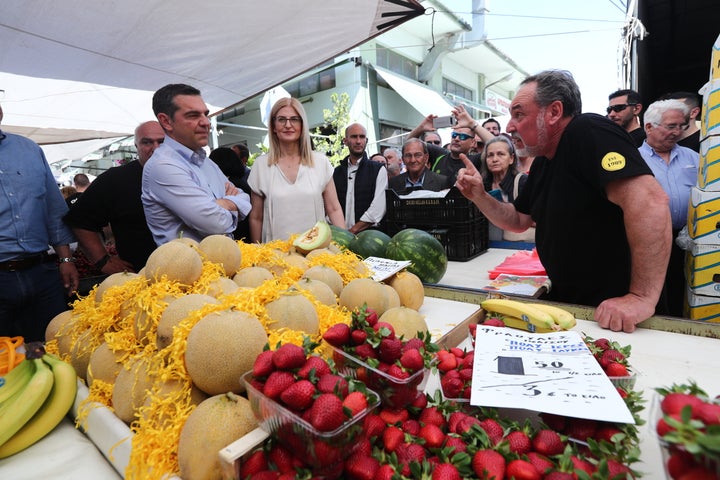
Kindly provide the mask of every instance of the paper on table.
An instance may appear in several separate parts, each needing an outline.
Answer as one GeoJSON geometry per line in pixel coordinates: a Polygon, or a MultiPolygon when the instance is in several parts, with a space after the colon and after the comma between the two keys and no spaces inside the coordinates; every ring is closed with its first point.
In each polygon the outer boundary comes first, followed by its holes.
{"type": "Polygon", "coordinates": [[[476,333],[476,344],[472,378],[471,405],[514,408],[519,408],[573,417],[624,423],[634,423],[634,419],[623,400],[577,332],[569,331],[541,334],[533,334],[510,329],[478,326],[476,333]]]}
{"type": "Polygon", "coordinates": [[[489,284],[481,288],[481,290],[492,292],[496,292],[529,296],[534,296],[539,293],[540,289],[544,287],[548,292],[551,284],[548,276],[527,276],[504,274],[500,274],[489,284]]]}
{"type": "Polygon", "coordinates": [[[389,277],[410,265],[411,261],[399,261],[376,257],[367,257],[364,261],[365,265],[373,272],[372,278],[376,281],[381,281],[389,277]]]}

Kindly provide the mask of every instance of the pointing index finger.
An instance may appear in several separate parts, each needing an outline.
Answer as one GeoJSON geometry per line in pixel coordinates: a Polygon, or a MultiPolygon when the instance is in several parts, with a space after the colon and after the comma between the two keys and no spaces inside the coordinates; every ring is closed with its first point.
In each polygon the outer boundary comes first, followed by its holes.
{"type": "Polygon", "coordinates": [[[468,174],[473,174],[477,173],[477,170],[473,164],[470,160],[466,155],[461,153],[460,155],[459,153],[459,157],[463,162],[464,164],[468,174]]]}

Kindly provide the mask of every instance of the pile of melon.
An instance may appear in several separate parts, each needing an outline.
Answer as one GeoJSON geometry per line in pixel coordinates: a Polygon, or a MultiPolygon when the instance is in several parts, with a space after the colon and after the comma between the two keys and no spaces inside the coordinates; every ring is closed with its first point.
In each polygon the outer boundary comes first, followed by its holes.
{"type": "Polygon", "coordinates": [[[306,336],[318,342],[326,329],[338,322],[350,322],[350,312],[366,303],[402,331],[427,331],[423,316],[417,312],[424,300],[423,285],[415,275],[404,271],[384,283],[374,282],[359,256],[332,243],[316,248],[297,249],[291,241],[276,241],[265,244],[245,244],[217,234],[198,242],[179,239],[156,248],[142,272],[111,274],[87,296],[73,303],[73,309],[58,315],[47,328],[48,350],[54,350],[74,366],[79,377],[87,381],[90,394],[81,411],[81,418],[96,401],[109,407],[135,432],[126,478],[161,478],[168,473],[191,474],[190,478],[211,478],[218,470],[216,444],[227,445],[254,428],[256,423],[246,399],[240,378],[264,349],[288,342],[301,345],[306,336]],[[189,421],[194,411],[203,412],[203,420],[189,421]],[[227,428],[229,417],[235,418],[232,429],[227,428]]]}

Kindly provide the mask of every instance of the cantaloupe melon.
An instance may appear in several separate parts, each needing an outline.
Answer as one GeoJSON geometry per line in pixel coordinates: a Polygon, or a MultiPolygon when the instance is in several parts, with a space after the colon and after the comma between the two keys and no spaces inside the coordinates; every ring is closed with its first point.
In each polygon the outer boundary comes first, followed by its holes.
{"type": "Polygon", "coordinates": [[[381,315],[379,320],[388,323],[393,326],[396,336],[402,336],[406,339],[415,338],[418,332],[424,333],[428,331],[428,327],[424,316],[413,309],[402,306],[394,308],[388,310],[381,315]]]}
{"type": "Polygon", "coordinates": [[[293,330],[305,332],[309,335],[315,335],[319,333],[319,319],[317,313],[311,301],[298,291],[289,290],[280,294],[279,298],[265,305],[266,310],[271,322],[270,328],[276,329],[283,328],[288,328],[293,330]]]}
{"type": "Polygon", "coordinates": [[[268,340],[264,327],[256,317],[245,312],[235,311],[222,311],[208,314],[192,327],[186,341],[185,362],[188,373],[196,386],[209,395],[215,395],[229,391],[240,393],[244,391],[244,385],[240,380],[241,376],[251,369],[256,358],[262,351],[268,340]]]}
{"type": "Polygon", "coordinates": [[[188,417],[182,429],[179,440],[178,451],[179,474],[181,478],[189,480],[216,480],[224,477],[218,453],[222,448],[245,435],[257,427],[257,422],[253,414],[248,400],[243,397],[230,393],[224,393],[209,398],[198,405],[188,417]]]}
{"type": "Polygon", "coordinates": [[[301,234],[294,240],[293,245],[298,252],[305,254],[316,249],[325,248],[330,245],[332,238],[332,233],[329,226],[326,222],[321,220],[308,230],[301,234]]]}
{"type": "Polygon", "coordinates": [[[134,279],[138,277],[138,274],[129,272],[119,272],[110,275],[103,280],[98,286],[95,292],[95,300],[97,304],[101,303],[103,295],[109,288],[122,285],[126,282],[134,279]]]}
{"type": "Polygon", "coordinates": [[[242,269],[233,277],[233,280],[238,286],[243,287],[256,288],[266,281],[274,278],[272,272],[266,268],[258,266],[250,266],[242,269]]]}
{"type": "Polygon", "coordinates": [[[45,341],[48,342],[55,339],[58,332],[64,330],[64,326],[69,324],[72,320],[73,310],[67,310],[56,315],[50,322],[46,328],[45,335],[45,341]]]}
{"type": "Polygon", "coordinates": [[[421,280],[413,273],[406,271],[401,271],[385,281],[386,283],[396,290],[400,299],[401,305],[418,311],[424,302],[424,287],[421,280]]]}
{"type": "Polygon", "coordinates": [[[96,347],[92,343],[92,334],[89,328],[78,336],[76,341],[72,343],[69,354],[69,363],[74,367],[78,377],[86,381],[88,363],[93,352],[96,347]]]}
{"type": "Polygon", "coordinates": [[[365,304],[376,312],[380,317],[387,309],[399,306],[400,302],[396,292],[390,287],[369,278],[361,278],[350,281],[341,292],[339,299],[339,304],[350,310],[360,309],[365,304]]]}
{"type": "Polygon", "coordinates": [[[173,329],[192,312],[200,309],[208,304],[219,304],[218,300],[208,295],[198,294],[189,294],[178,298],[170,302],[162,314],[158,323],[156,337],[156,343],[158,350],[162,350],[172,342],[173,334],[173,329]]]}
{"type": "Polygon", "coordinates": [[[235,240],[227,236],[217,234],[205,237],[199,244],[199,249],[204,255],[206,259],[212,262],[222,264],[226,277],[232,277],[240,269],[241,261],[241,252],[238,245],[235,240]]]}
{"type": "Polygon", "coordinates": [[[231,278],[224,277],[220,277],[212,281],[208,286],[207,295],[217,298],[222,295],[226,295],[234,292],[240,288],[231,278]]]}
{"type": "Polygon", "coordinates": [[[192,285],[200,276],[202,272],[202,259],[197,249],[193,248],[182,242],[176,241],[171,241],[160,246],[152,252],[147,261],[145,268],[145,275],[150,282],[158,280],[164,276],[170,281],[174,281],[187,286],[192,285]]]}
{"type": "Polygon", "coordinates": [[[96,348],[90,357],[87,369],[87,381],[89,388],[96,379],[109,384],[114,384],[116,378],[122,368],[121,360],[123,356],[122,352],[113,352],[109,347],[105,341],[96,348]]]}
{"type": "Polygon", "coordinates": [[[302,278],[293,286],[295,288],[309,291],[316,300],[326,305],[333,306],[337,305],[337,297],[329,286],[323,282],[307,278],[302,278]]]}
{"type": "Polygon", "coordinates": [[[157,328],[157,313],[164,310],[169,304],[175,300],[175,296],[166,295],[152,299],[146,304],[141,306],[137,305],[137,312],[135,316],[134,329],[135,338],[143,345],[147,345],[149,341],[148,335],[152,332],[156,332],[157,328]]]}
{"type": "Polygon", "coordinates": [[[139,409],[144,403],[149,391],[152,387],[155,378],[148,374],[148,360],[141,357],[136,357],[128,361],[119,372],[116,378],[112,396],[112,405],[115,412],[116,416],[129,425],[135,419],[139,409]]]}
{"type": "Polygon", "coordinates": [[[327,284],[333,291],[338,297],[343,289],[343,280],[339,273],[330,267],[323,265],[317,265],[306,270],[302,277],[321,281],[327,284]]]}

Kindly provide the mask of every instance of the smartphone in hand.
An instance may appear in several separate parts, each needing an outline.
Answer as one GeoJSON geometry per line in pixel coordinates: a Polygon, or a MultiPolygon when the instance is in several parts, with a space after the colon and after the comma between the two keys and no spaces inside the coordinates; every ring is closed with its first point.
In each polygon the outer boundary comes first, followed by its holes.
{"type": "Polygon", "coordinates": [[[451,127],[457,124],[457,119],[453,116],[441,116],[433,119],[433,127],[437,129],[438,128],[442,128],[451,127]]]}

